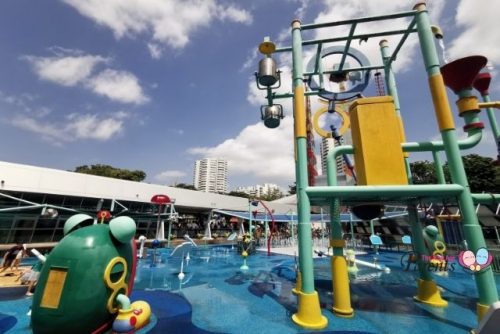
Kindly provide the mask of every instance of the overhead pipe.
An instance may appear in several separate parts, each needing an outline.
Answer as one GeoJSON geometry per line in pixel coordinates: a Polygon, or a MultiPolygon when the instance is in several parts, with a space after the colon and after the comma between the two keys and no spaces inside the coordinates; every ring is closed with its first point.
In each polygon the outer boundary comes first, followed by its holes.
{"type": "Polygon", "coordinates": [[[364,186],[349,186],[335,187],[323,186],[307,187],[305,190],[307,194],[310,198],[327,197],[333,197],[345,199],[350,199],[363,200],[386,196],[391,197],[405,197],[418,196],[427,197],[431,194],[435,196],[456,196],[461,194],[464,189],[463,186],[456,184],[446,184],[444,185],[412,185],[364,186]]]}

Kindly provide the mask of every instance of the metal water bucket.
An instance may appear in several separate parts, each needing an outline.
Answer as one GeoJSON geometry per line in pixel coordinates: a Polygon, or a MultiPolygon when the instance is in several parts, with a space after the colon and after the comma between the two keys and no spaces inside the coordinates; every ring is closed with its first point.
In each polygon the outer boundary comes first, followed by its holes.
{"type": "Polygon", "coordinates": [[[258,80],[259,84],[264,86],[269,87],[275,84],[279,79],[278,73],[276,69],[277,68],[275,60],[270,57],[264,57],[259,63],[258,80]]]}
{"type": "Polygon", "coordinates": [[[275,128],[279,126],[280,125],[280,121],[283,117],[283,110],[281,105],[276,104],[274,105],[261,106],[261,118],[264,122],[265,126],[269,128],[275,128]]]}

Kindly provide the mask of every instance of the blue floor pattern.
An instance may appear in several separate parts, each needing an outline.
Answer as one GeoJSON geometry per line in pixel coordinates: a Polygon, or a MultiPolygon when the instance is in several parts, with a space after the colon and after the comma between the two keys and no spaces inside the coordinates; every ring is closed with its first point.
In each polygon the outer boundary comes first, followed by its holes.
{"type": "MultiPolygon", "coordinates": [[[[404,333],[413,334],[438,332],[442,334],[468,333],[476,324],[475,310],[477,295],[473,276],[459,269],[451,272],[433,276],[442,289],[442,296],[450,302],[448,308],[436,308],[415,302],[417,271],[403,271],[400,264],[401,253],[386,252],[377,256],[377,261],[391,268],[390,274],[362,266],[356,276],[351,276],[351,301],[356,314],[351,318],[336,317],[332,312],[332,288],[330,262],[328,258],[315,259],[315,287],[318,292],[323,314],[329,321],[328,327],[323,330],[306,330],[295,325],[290,318],[296,311],[296,297],[290,292],[295,285],[294,258],[285,255],[257,253],[248,258],[249,270],[241,270],[242,259],[235,251],[221,247],[203,247],[191,252],[190,261],[184,263],[184,279],[179,281],[180,259],[170,257],[168,250],[161,253],[159,262],[152,265],[150,257],[139,262],[135,286],[130,300],[145,300],[151,305],[154,315],[152,323],[139,333],[204,334],[212,333],[265,334],[311,333],[378,334],[404,333]]],[[[30,333],[28,311],[31,299],[15,292],[1,291],[0,296],[0,333],[30,333]]],[[[357,258],[367,261],[374,261],[375,254],[368,254],[357,258]]],[[[498,287],[500,280],[496,277],[498,287]]]]}

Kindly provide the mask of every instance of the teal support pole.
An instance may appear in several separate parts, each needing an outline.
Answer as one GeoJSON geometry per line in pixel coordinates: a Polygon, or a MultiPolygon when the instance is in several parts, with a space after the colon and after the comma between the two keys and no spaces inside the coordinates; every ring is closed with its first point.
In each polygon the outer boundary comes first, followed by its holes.
{"type": "MultiPolygon", "coordinates": [[[[399,122],[400,128],[400,135],[402,144],[406,141],[403,124],[401,116],[400,107],[400,103],[394,74],[392,70],[391,63],[391,57],[389,48],[387,40],[382,40],[379,44],[382,58],[384,63],[384,68],[385,80],[388,94],[393,97],[394,105],[397,117],[399,122]]],[[[412,184],[412,177],[410,165],[408,160],[409,156],[408,152],[404,152],[403,157],[404,155],[405,168],[407,175],[408,184],[412,184]]]]}
{"type": "Polygon", "coordinates": [[[250,236],[253,240],[252,223],[252,212],[251,208],[252,206],[252,202],[250,199],[248,202],[249,221],[249,230],[250,236]]]}
{"type": "Polygon", "coordinates": [[[419,272],[420,279],[418,280],[417,287],[417,295],[413,297],[417,301],[436,307],[446,307],[448,304],[441,296],[440,292],[437,285],[433,280],[428,268],[428,263],[423,259],[423,255],[427,255],[425,243],[422,229],[418,215],[418,210],[415,204],[409,202],[408,207],[408,213],[412,234],[412,241],[415,252],[417,265],[419,272]]]}
{"type": "MultiPolygon", "coordinates": [[[[330,245],[332,248],[333,255],[331,258],[332,285],[333,293],[333,305],[332,310],[338,315],[344,317],[353,317],[354,311],[351,305],[349,280],[346,260],[344,256],[343,249],[345,246],[345,242],[342,237],[342,230],[340,212],[340,197],[331,196],[329,201],[330,207],[330,245]]],[[[327,161],[327,179],[328,189],[343,189],[337,186],[337,177],[336,160],[332,159],[329,153],[327,161]]]]}
{"type": "MultiPolygon", "coordinates": [[[[442,77],[440,73],[439,61],[431,29],[429,16],[427,12],[425,3],[421,3],[416,6],[417,28],[424,62],[429,78],[430,88],[434,106],[448,161],[452,182],[462,186],[464,190],[460,193],[458,197],[461,210],[464,234],[470,249],[475,252],[480,248],[486,246],[483,234],[476,215],[473,201],[461,157],[456,133],[442,77]]],[[[491,267],[475,274],[479,299],[477,306],[478,321],[482,319],[491,304],[499,300],[494,277],[491,267]]]]}
{"type": "Polygon", "coordinates": [[[354,229],[353,223],[352,214],[349,210],[349,220],[350,226],[351,240],[354,248],[355,244],[354,229]]]}
{"type": "MultiPolygon", "coordinates": [[[[342,240],[342,233],[340,213],[340,199],[332,197],[330,204],[330,240],[342,240]]],[[[329,187],[336,187],[337,185],[336,165],[335,160],[331,159],[327,159],[327,183],[329,187]]],[[[343,246],[332,246],[333,251],[333,255],[338,256],[343,256],[343,246]]]]}
{"type": "Polygon", "coordinates": [[[265,213],[265,236],[266,244],[266,248],[268,247],[269,239],[268,237],[269,233],[269,227],[267,215],[267,210],[265,213]]]}
{"type": "MultiPolygon", "coordinates": [[[[498,126],[493,108],[489,107],[485,109],[487,110],[486,111],[493,134],[497,148],[497,157],[500,157],[500,130],[498,126]]],[[[483,101],[487,103],[487,102],[491,102],[489,95],[490,94],[483,94],[482,97],[483,101]]]]}
{"type": "Polygon", "coordinates": [[[168,224],[169,222],[168,230],[168,234],[167,247],[170,248],[171,242],[171,236],[172,222],[172,218],[174,211],[174,206],[172,202],[170,205],[169,215],[168,224]]]}
{"type": "Polygon", "coordinates": [[[306,114],[303,75],[303,62],[301,28],[300,21],[294,20],[292,23],[292,42],[293,46],[292,50],[293,72],[294,106],[294,128],[296,156],[296,179],[298,219],[298,239],[299,261],[299,270],[295,292],[298,297],[298,303],[297,312],[292,316],[292,320],[297,324],[306,328],[321,329],[327,326],[328,322],[327,318],[322,315],[319,302],[319,297],[314,287],[314,280],[311,225],[310,220],[310,204],[309,199],[305,190],[308,184],[306,129],[306,114]]]}
{"type": "Polygon", "coordinates": [[[413,204],[408,204],[408,214],[412,235],[412,241],[415,253],[417,257],[417,264],[419,272],[420,279],[428,281],[432,281],[432,276],[427,268],[426,264],[423,260],[423,256],[428,254],[426,251],[425,242],[423,237],[422,230],[418,216],[418,211],[417,207],[413,204]]]}
{"type": "Polygon", "coordinates": [[[432,151],[433,160],[436,173],[437,181],[438,184],[444,184],[446,183],[445,178],[443,167],[441,160],[439,156],[439,152],[437,151],[432,151]]]}
{"type": "MultiPolygon", "coordinates": [[[[312,239],[310,217],[310,204],[305,189],[308,185],[306,143],[306,138],[305,133],[297,133],[297,129],[305,128],[305,124],[295,124],[295,136],[297,156],[296,157],[296,185],[298,204],[299,263],[300,270],[302,274],[302,291],[306,293],[310,293],[314,291],[313,263],[312,262],[312,239]]],[[[296,95],[298,90],[304,90],[302,61],[302,40],[300,30],[300,22],[298,26],[292,30],[293,46],[293,87],[296,95]]],[[[306,111],[304,110],[296,110],[298,105],[303,105],[303,101],[297,101],[297,99],[304,99],[304,95],[300,96],[294,96],[294,118],[295,123],[306,121],[298,114],[306,111]]]]}

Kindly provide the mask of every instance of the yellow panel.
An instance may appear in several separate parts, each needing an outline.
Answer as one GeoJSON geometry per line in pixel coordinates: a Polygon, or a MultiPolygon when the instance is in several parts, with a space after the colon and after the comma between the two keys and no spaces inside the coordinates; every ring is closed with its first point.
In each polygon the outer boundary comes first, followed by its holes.
{"type": "Polygon", "coordinates": [[[429,84],[431,92],[434,107],[439,127],[441,131],[445,130],[454,129],[455,127],[453,118],[449,104],[447,95],[442,75],[440,74],[435,74],[429,78],[429,84]]]}
{"type": "Polygon", "coordinates": [[[392,97],[388,96],[380,96],[382,97],[364,98],[356,100],[350,107],[352,136],[354,151],[355,168],[359,185],[407,185],[407,177],[401,145],[401,132],[399,120],[396,114],[392,97]]]}
{"type": "Polygon", "coordinates": [[[45,288],[43,292],[42,300],[40,306],[42,307],[56,309],[59,307],[60,300],[62,293],[67,273],[67,270],[62,268],[52,268],[49,273],[49,274],[45,288]]]}
{"type": "Polygon", "coordinates": [[[295,88],[294,103],[294,107],[295,129],[295,138],[306,138],[307,135],[306,130],[306,114],[305,105],[304,86],[300,85],[295,88]]]}

